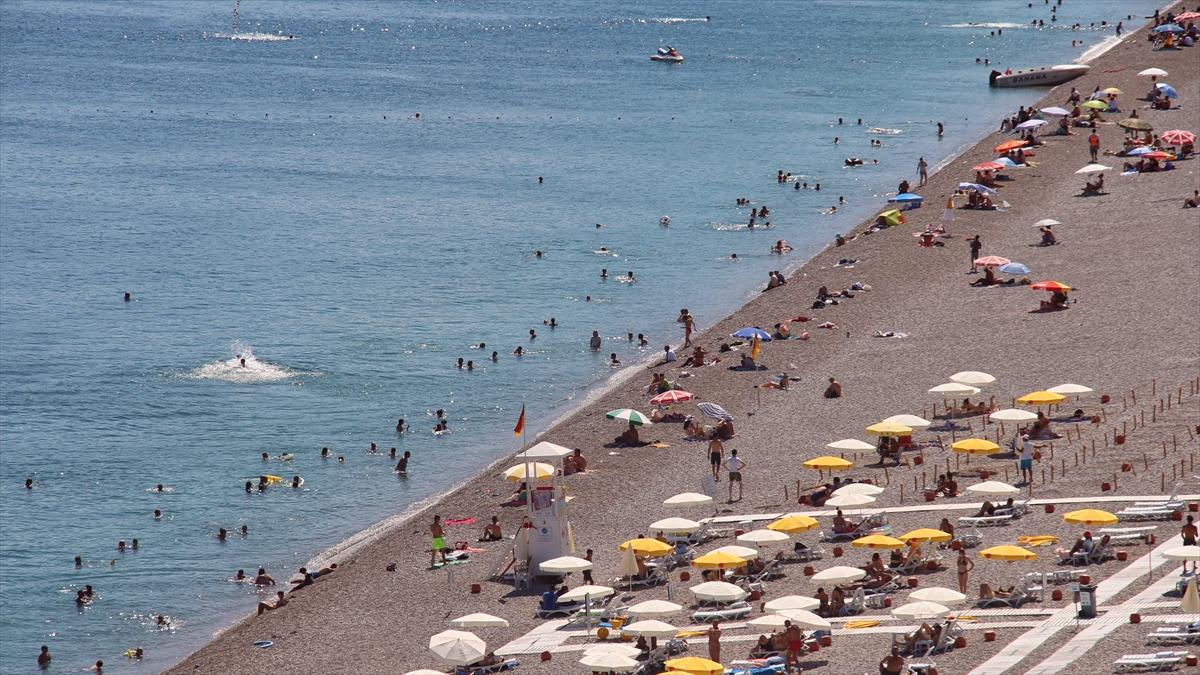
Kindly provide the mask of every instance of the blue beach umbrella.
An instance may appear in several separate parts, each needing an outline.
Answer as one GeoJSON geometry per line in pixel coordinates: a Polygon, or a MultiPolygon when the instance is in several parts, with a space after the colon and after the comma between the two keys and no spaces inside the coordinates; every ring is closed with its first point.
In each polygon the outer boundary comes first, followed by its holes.
{"type": "Polygon", "coordinates": [[[889,203],[894,203],[917,202],[923,201],[924,197],[913,193],[902,193],[893,197],[888,200],[889,203]]]}
{"type": "Polygon", "coordinates": [[[1172,23],[1170,24],[1165,24],[1157,27],[1152,30],[1153,33],[1181,33],[1185,30],[1177,24],[1172,23]]]}
{"type": "Polygon", "coordinates": [[[1018,166],[1015,161],[1007,157],[1000,157],[993,160],[992,161],[999,164],[1010,167],[1018,166]]]}
{"type": "Polygon", "coordinates": [[[1170,85],[1166,83],[1159,83],[1155,86],[1167,97],[1173,99],[1179,96],[1177,91],[1170,85]]]}
{"type": "Polygon", "coordinates": [[[974,191],[986,194],[996,194],[995,190],[984,185],[975,183],[961,182],[958,186],[958,190],[974,190],[974,191]]]}
{"type": "Polygon", "coordinates": [[[1152,148],[1145,146],[1139,146],[1129,150],[1126,154],[1129,156],[1140,156],[1151,152],[1154,150],[1152,148]]]}
{"type": "Polygon", "coordinates": [[[758,327],[745,327],[732,334],[731,336],[746,339],[753,339],[756,337],[765,342],[772,340],[770,333],[758,327]]]}
{"type": "Polygon", "coordinates": [[[1026,265],[1018,262],[1011,262],[1000,267],[999,271],[1005,274],[1020,276],[1028,275],[1031,271],[1026,265]]]}

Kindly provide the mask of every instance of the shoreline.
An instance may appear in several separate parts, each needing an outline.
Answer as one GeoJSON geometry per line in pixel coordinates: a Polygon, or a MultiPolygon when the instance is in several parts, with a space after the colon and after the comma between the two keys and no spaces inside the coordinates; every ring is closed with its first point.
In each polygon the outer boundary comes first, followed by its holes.
{"type": "MultiPolygon", "coordinates": [[[[480,493],[491,490],[485,483],[494,487],[495,480],[490,475],[498,465],[511,460],[516,455],[515,451],[499,458],[473,476],[437,495],[431,496],[407,507],[404,511],[365,528],[315,555],[309,562],[314,564],[319,561],[323,564],[334,562],[344,563],[360,554],[369,554],[371,548],[383,548],[389,537],[401,538],[403,529],[414,522],[417,518],[433,509],[440,509],[443,513],[453,510],[452,501],[467,501],[468,493],[472,488],[480,487],[480,493]]],[[[594,417],[595,411],[591,409],[607,398],[620,396],[623,390],[638,374],[647,372],[647,363],[654,364],[658,360],[650,359],[649,361],[630,365],[616,372],[593,389],[581,400],[573,404],[542,431],[531,438],[530,443],[550,437],[566,445],[579,445],[580,441],[566,442],[564,438],[580,438],[583,434],[577,429],[571,429],[572,425],[579,425],[594,441],[595,433],[589,433],[597,427],[596,421],[587,418],[594,417]]],[[[839,248],[830,242],[807,259],[787,266],[789,282],[793,283],[792,292],[800,285],[810,286],[816,284],[809,277],[825,277],[838,272],[831,272],[827,265],[833,251],[839,248]]],[[[695,342],[706,345],[724,339],[723,329],[731,323],[736,323],[743,317],[760,315],[764,305],[776,295],[761,294],[751,297],[727,315],[716,321],[696,337],[695,342]]],[[[930,174],[930,184],[945,184],[950,173],[960,170],[956,165],[971,155],[986,149],[996,134],[988,133],[982,139],[966,143],[937,165],[930,174]]],[[[255,620],[252,615],[236,621],[220,630],[209,643],[188,655],[169,669],[178,672],[185,672],[185,667],[196,661],[195,667],[199,668],[201,655],[210,651],[218,654],[222,651],[220,643],[226,635],[231,635],[255,620]]],[[[1114,41],[1094,56],[1089,57],[1088,62],[1098,61],[1128,45],[1136,45],[1135,41],[1127,40],[1132,36],[1143,36],[1144,24],[1135,30],[1128,31],[1122,38],[1114,41]]],[[[876,249],[885,239],[894,244],[900,234],[885,231],[864,240],[860,238],[851,244],[865,244],[865,246],[847,246],[844,250],[848,252],[858,250],[876,249]]],[[[929,201],[925,211],[917,211],[909,227],[918,227],[915,221],[927,214],[940,212],[940,198],[928,193],[929,201]]],[[[957,219],[947,225],[952,232],[956,232],[955,239],[947,243],[948,248],[952,246],[960,248],[965,245],[965,233],[958,235],[957,230],[961,229],[961,221],[957,219]]],[[[1061,88],[1091,80],[1086,76],[1047,91],[1038,90],[1043,100],[1055,94],[1061,88]]],[[[606,463],[600,456],[600,450],[593,445],[587,445],[589,457],[594,465],[602,465],[606,463]]],[[[806,380],[799,386],[807,388],[823,376],[802,367],[806,380]]],[[[265,668],[269,662],[271,668],[278,668],[281,662],[273,658],[265,660],[255,659],[254,671],[265,668]]],[[[871,217],[847,232],[847,236],[860,234],[875,220],[871,217]]],[[[1013,188],[1019,192],[1022,185],[1031,181],[1026,175],[1018,173],[1013,188]]],[[[483,572],[488,563],[483,563],[472,569],[468,568],[472,578],[483,572]]],[[[845,304],[857,312],[857,299],[845,304]]],[[[672,434],[671,444],[682,446],[686,443],[676,441],[672,434]]],[[[594,482],[588,488],[589,493],[599,487],[594,482]]],[[[483,600],[473,600],[468,597],[465,601],[478,604],[483,600]]],[[[282,661],[291,664],[292,669],[299,666],[294,661],[282,661]]],[[[318,587],[308,592],[315,594],[322,590],[318,587]]],[[[1046,150],[1047,155],[1054,146],[1049,144],[1046,150]]],[[[772,348],[768,346],[767,355],[771,356],[772,348]]],[[[577,491],[576,496],[583,502],[583,497],[577,491]]],[[[409,553],[405,555],[420,557],[420,554],[409,553]]],[[[363,570],[354,569],[346,571],[357,573],[363,570]]],[[[988,231],[984,229],[985,236],[993,236],[988,231]]],[[[863,272],[869,278],[874,272],[863,272]]],[[[1121,185],[1114,178],[1113,186],[1121,185]]],[[[859,294],[870,299],[870,294],[859,294]]],[[[598,471],[594,469],[583,477],[598,471]]],[[[1151,60],[1147,53],[1144,60],[1151,60]]],[[[738,420],[746,420],[740,414],[738,420]]],[[[620,457],[625,456],[627,451],[623,451],[620,457]]],[[[1077,135],[1073,141],[1080,141],[1077,135]]],[[[583,519],[581,514],[577,523],[583,519]]],[[[808,310],[799,310],[804,314],[808,310]]],[[[829,310],[817,310],[825,313],[829,310]]],[[[611,428],[602,425],[602,429],[611,428]]],[[[873,258],[865,258],[872,262],[873,258]]],[[[773,368],[771,373],[779,369],[773,368]]],[[[965,260],[965,255],[959,256],[965,260]]],[[[968,212],[965,217],[972,215],[968,212]]]]}

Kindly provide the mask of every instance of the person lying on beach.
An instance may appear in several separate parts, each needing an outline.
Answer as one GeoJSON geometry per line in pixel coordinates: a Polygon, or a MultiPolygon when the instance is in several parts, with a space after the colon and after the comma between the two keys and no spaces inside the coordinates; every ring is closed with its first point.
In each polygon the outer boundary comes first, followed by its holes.
{"type": "Polygon", "coordinates": [[[995,515],[996,506],[989,501],[984,501],[977,513],[972,516],[977,518],[981,517],[990,517],[995,515]]]}
{"type": "Polygon", "coordinates": [[[708,355],[703,349],[703,348],[697,345],[694,349],[692,355],[684,362],[683,366],[700,367],[705,365],[705,360],[708,355]]]}
{"type": "Polygon", "coordinates": [[[904,638],[905,649],[911,654],[914,650],[917,642],[933,642],[933,636],[934,628],[928,624],[923,622],[919,628],[907,634],[904,638]]]}
{"type": "Polygon", "coordinates": [[[273,605],[263,602],[258,603],[257,610],[257,614],[260,615],[267,611],[279,609],[287,605],[287,601],[284,591],[278,591],[276,603],[273,605]]]}
{"type": "Polygon", "coordinates": [[[708,440],[713,437],[714,429],[712,426],[700,424],[690,417],[684,419],[683,428],[688,438],[695,440],[708,440]]]}

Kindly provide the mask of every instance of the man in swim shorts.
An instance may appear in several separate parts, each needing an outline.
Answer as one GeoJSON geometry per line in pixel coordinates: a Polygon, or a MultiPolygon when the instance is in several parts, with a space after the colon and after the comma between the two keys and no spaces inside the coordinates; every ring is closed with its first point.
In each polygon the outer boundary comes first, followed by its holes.
{"type": "Polygon", "coordinates": [[[798,670],[800,666],[799,658],[803,651],[803,635],[799,627],[789,621],[785,621],[786,629],[784,634],[787,641],[787,647],[785,667],[790,673],[792,664],[795,664],[798,670]]]}
{"type": "Polygon", "coordinates": [[[432,568],[440,554],[440,561],[444,564],[446,563],[444,531],[441,522],[440,515],[435,515],[432,523],[430,527],[432,537],[431,560],[430,565],[432,568]]]}
{"type": "Polygon", "coordinates": [[[713,438],[709,443],[708,447],[711,469],[714,481],[719,482],[720,478],[720,471],[724,458],[724,447],[719,439],[713,438]]]}

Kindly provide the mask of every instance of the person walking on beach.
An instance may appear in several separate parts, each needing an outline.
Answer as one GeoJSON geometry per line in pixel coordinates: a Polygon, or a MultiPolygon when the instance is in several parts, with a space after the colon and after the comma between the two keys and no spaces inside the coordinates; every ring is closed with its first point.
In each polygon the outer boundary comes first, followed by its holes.
{"type": "Polygon", "coordinates": [[[926,161],[923,157],[920,156],[917,167],[919,175],[919,185],[922,186],[926,185],[928,177],[928,165],[926,161]]]}
{"type": "Polygon", "coordinates": [[[747,464],[738,457],[738,450],[732,449],[729,457],[725,461],[725,465],[729,472],[729,501],[733,503],[733,486],[736,481],[738,490],[738,496],[737,500],[741,501],[743,497],[742,470],[747,464]]]}
{"type": "Polygon", "coordinates": [[[431,558],[430,565],[432,569],[439,555],[442,564],[446,563],[444,532],[440,516],[435,514],[433,521],[430,527],[430,531],[432,538],[431,558]]]}
{"type": "Polygon", "coordinates": [[[708,448],[710,464],[713,477],[715,482],[719,482],[720,473],[720,469],[724,460],[724,448],[720,439],[714,437],[709,443],[708,448]]]}
{"type": "Polygon", "coordinates": [[[722,632],[719,627],[719,620],[713,620],[710,627],[706,632],[708,640],[708,649],[709,659],[720,664],[720,639],[722,632]]]}
{"type": "Polygon", "coordinates": [[[1027,485],[1032,485],[1033,475],[1032,471],[1034,458],[1034,445],[1027,433],[1021,436],[1022,444],[1022,448],[1019,460],[1019,469],[1023,479],[1027,485]]]}
{"type": "MultiPolygon", "coordinates": [[[[1186,522],[1181,528],[1181,536],[1185,546],[1195,546],[1197,543],[1198,529],[1194,522],[1194,517],[1190,515],[1186,518],[1186,522]]],[[[1185,559],[1182,573],[1187,574],[1187,565],[1185,559]]],[[[1196,573],[1196,561],[1193,561],[1193,573],[1196,573]]]]}
{"type": "MultiPolygon", "coordinates": [[[[582,570],[582,576],[584,583],[590,585],[594,584],[591,569],[582,570]]],[[[589,548],[586,551],[584,558],[589,562],[593,562],[593,550],[589,548]]]]}
{"type": "Polygon", "coordinates": [[[975,567],[974,561],[967,557],[965,548],[960,548],[956,562],[958,584],[960,592],[965,594],[967,592],[969,572],[975,567]]]}
{"type": "Polygon", "coordinates": [[[969,241],[971,254],[971,264],[970,273],[976,273],[977,269],[974,261],[980,257],[982,246],[979,235],[976,235],[969,241]]]}
{"type": "Polygon", "coordinates": [[[1100,149],[1100,139],[1096,131],[1094,129],[1088,138],[1088,141],[1090,157],[1092,162],[1097,162],[1100,149]]]}
{"type": "Polygon", "coordinates": [[[691,336],[695,328],[693,315],[689,313],[684,318],[685,341],[683,346],[686,347],[691,345],[691,336]]]}

